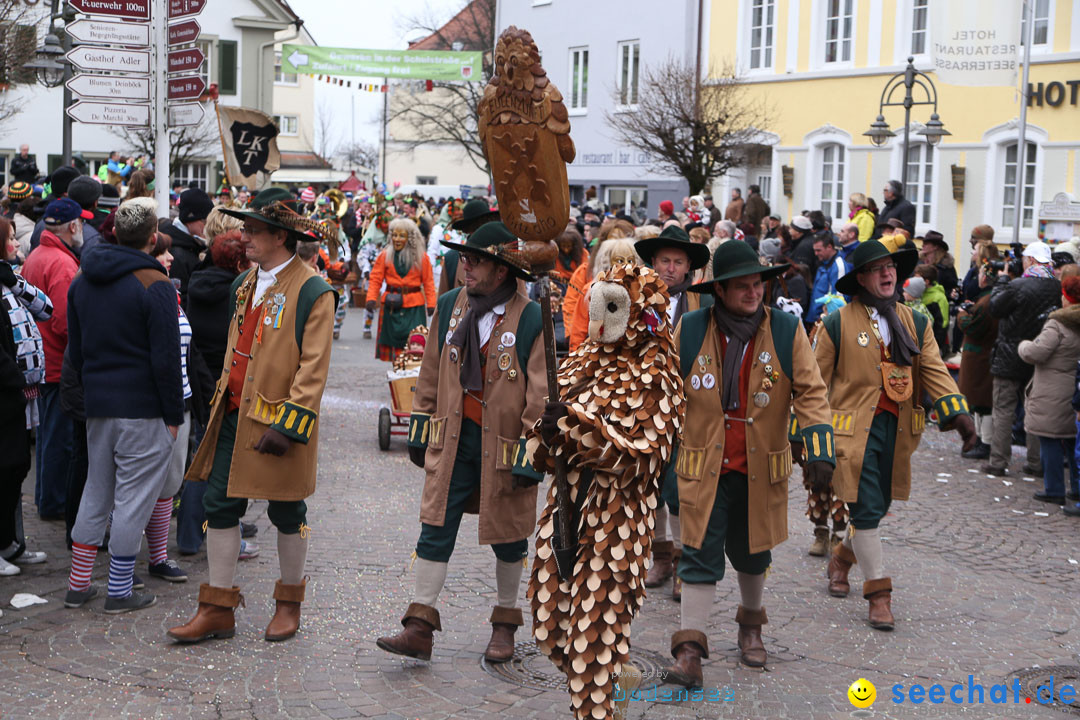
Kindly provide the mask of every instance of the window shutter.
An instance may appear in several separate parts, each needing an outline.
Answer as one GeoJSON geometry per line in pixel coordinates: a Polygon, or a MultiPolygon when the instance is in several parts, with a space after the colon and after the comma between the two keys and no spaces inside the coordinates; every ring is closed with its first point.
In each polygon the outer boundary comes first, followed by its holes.
{"type": "Polygon", "coordinates": [[[237,59],[237,41],[219,40],[218,45],[219,67],[219,94],[224,95],[235,95],[237,91],[238,64],[237,59]]]}

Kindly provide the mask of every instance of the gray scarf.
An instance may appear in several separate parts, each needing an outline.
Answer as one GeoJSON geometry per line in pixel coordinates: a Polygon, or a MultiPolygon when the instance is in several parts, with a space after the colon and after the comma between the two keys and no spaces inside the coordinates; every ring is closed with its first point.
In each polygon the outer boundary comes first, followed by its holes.
{"type": "Polygon", "coordinates": [[[673,329],[678,323],[681,317],[688,309],[688,300],[686,290],[693,284],[691,276],[688,274],[682,283],[669,287],[669,298],[674,299],[677,295],[676,308],[673,324],[673,329]]]}
{"type": "Polygon", "coordinates": [[[871,294],[864,288],[860,287],[857,296],[860,302],[869,307],[875,309],[888,325],[890,333],[890,340],[889,349],[892,361],[901,366],[911,366],[913,362],[913,357],[920,354],[920,348],[902,324],[896,311],[897,296],[883,300],[871,294]]]}
{"type": "Polygon", "coordinates": [[[459,380],[463,390],[478,392],[483,388],[483,367],[481,361],[481,344],[479,334],[479,319],[492,309],[509,301],[517,291],[517,281],[512,275],[508,274],[504,283],[487,295],[468,295],[469,307],[450,339],[449,344],[461,348],[461,364],[459,370],[459,380]]]}
{"type": "Polygon", "coordinates": [[[723,377],[722,400],[725,411],[738,409],[740,400],[739,380],[740,370],[745,349],[752,340],[763,320],[765,312],[763,306],[759,306],[756,312],[749,316],[736,315],[728,311],[718,299],[713,306],[713,317],[719,331],[729,338],[723,357],[722,371],[723,377]]]}

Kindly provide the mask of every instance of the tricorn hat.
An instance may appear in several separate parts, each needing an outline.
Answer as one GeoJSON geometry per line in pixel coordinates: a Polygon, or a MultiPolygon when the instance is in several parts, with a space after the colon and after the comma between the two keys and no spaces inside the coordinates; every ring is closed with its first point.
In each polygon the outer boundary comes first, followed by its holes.
{"type": "Polygon", "coordinates": [[[469,235],[465,243],[441,241],[443,246],[462,252],[472,253],[485,256],[508,267],[512,276],[531,282],[536,280],[529,263],[521,249],[521,241],[500,221],[486,222],[469,235]]]}
{"type": "Polygon", "coordinates": [[[247,209],[232,209],[223,207],[219,208],[222,213],[241,220],[252,219],[260,221],[274,228],[287,230],[298,242],[311,241],[309,231],[314,232],[322,239],[332,239],[332,228],[323,223],[304,217],[297,212],[296,199],[289,191],[283,188],[268,188],[257,193],[251,200],[247,209]]]}
{"type": "Polygon", "coordinates": [[[903,282],[912,274],[918,262],[918,253],[912,248],[907,248],[891,252],[887,246],[879,240],[869,240],[860,244],[851,257],[853,269],[836,281],[836,290],[846,295],[856,295],[859,288],[857,277],[858,273],[871,263],[884,258],[892,258],[896,264],[897,278],[897,285],[902,286],[903,282]]]}
{"type": "Polygon", "coordinates": [[[687,232],[681,228],[673,225],[666,228],[656,237],[639,240],[635,244],[635,249],[645,262],[651,266],[655,255],[661,248],[673,248],[686,252],[690,261],[690,270],[696,270],[706,266],[709,261],[709,254],[708,247],[704,244],[692,242],[687,232]]]}
{"type": "Polygon", "coordinates": [[[463,206],[461,218],[450,223],[449,229],[454,230],[468,234],[474,232],[482,225],[500,219],[499,210],[491,210],[487,201],[482,198],[475,198],[470,200],[463,206]]]}
{"type": "Polygon", "coordinates": [[[789,264],[766,266],[761,264],[757,253],[744,241],[731,239],[719,245],[714,253],[712,262],[713,276],[711,280],[691,286],[688,291],[703,293],[714,293],[714,283],[749,275],[760,274],[763,281],[782,274],[789,268],[789,264]]]}

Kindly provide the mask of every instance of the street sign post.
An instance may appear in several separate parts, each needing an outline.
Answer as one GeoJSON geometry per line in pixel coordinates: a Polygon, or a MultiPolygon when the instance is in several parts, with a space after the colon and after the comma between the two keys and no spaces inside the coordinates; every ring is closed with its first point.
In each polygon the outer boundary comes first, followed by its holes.
{"type": "Polygon", "coordinates": [[[168,106],[168,127],[176,127],[198,125],[202,120],[204,116],[204,110],[201,104],[197,103],[179,103],[168,106]]]}
{"type": "Polygon", "coordinates": [[[197,39],[201,31],[201,26],[196,20],[187,20],[186,21],[168,26],[168,44],[171,46],[192,43],[197,39]]]}
{"type": "Polygon", "coordinates": [[[66,113],[75,120],[83,123],[122,126],[148,126],[150,118],[150,107],[144,104],[126,103],[113,103],[90,101],[78,102],[66,109],[66,113]]]}
{"type": "Polygon", "coordinates": [[[77,69],[84,70],[95,70],[115,72],[144,73],[150,73],[150,52],[143,50],[126,50],[88,46],[79,46],[68,52],[66,56],[77,69]]]}
{"type": "Polygon", "coordinates": [[[88,74],[79,74],[67,82],[66,86],[74,93],[82,97],[103,98],[122,100],[129,100],[148,101],[150,97],[150,81],[148,77],[113,75],[115,76],[104,76],[88,74]]]}
{"type": "Polygon", "coordinates": [[[145,21],[150,20],[150,12],[151,0],[69,0],[70,4],[76,11],[92,15],[106,15],[111,17],[145,21]]]}
{"type": "Polygon", "coordinates": [[[167,69],[168,73],[188,72],[196,70],[200,68],[205,60],[205,56],[201,50],[197,48],[188,48],[190,49],[178,50],[169,52],[167,56],[167,69]]]}
{"type": "Polygon", "coordinates": [[[194,99],[199,98],[206,89],[206,82],[199,76],[196,75],[192,76],[184,76],[170,77],[168,80],[167,96],[169,100],[188,99],[194,99]]]}
{"type": "Polygon", "coordinates": [[[202,11],[206,4],[206,0],[168,0],[168,18],[171,19],[196,15],[202,11]]]}
{"type": "Polygon", "coordinates": [[[128,46],[148,46],[150,41],[149,25],[141,23],[127,22],[115,22],[83,18],[73,22],[65,28],[68,34],[75,40],[82,43],[101,44],[112,44],[128,46]]]}

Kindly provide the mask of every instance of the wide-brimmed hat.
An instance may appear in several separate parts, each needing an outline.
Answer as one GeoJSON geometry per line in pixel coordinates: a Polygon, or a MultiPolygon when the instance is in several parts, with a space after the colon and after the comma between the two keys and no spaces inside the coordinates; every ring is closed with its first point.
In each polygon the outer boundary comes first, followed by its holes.
{"type": "Polygon", "coordinates": [[[691,270],[696,270],[706,266],[709,261],[709,253],[707,245],[691,241],[687,231],[679,227],[673,225],[666,228],[656,237],[639,240],[635,244],[635,249],[644,262],[651,266],[655,255],[661,248],[671,248],[684,251],[689,256],[691,270]]]}
{"type": "Polygon", "coordinates": [[[449,228],[467,234],[474,232],[483,225],[500,219],[499,210],[492,210],[484,198],[475,198],[468,201],[462,209],[462,217],[450,223],[449,228]]]}
{"type": "Polygon", "coordinates": [[[312,241],[311,232],[317,233],[317,239],[335,239],[331,228],[325,224],[302,216],[296,212],[295,196],[284,188],[268,188],[257,193],[251,200],[247,209],[231,209],[223,207],[219,208],[222,213],[241,220],[252,219],[260,221],[274,228],[287,230],[298,242],[312,241]]]}
{"type": "Polygon", "coordinates": [[[942,234],[933,230],[927,231],[923,239],[923,243],[926,244],[928,243],[935,246],[939,247],[948,252],[950,249],[942,234]]]}
{"type": "Polygon", "coordinates": [[[714,293],[714,283],[749,275],[760,274],[763,281],[782,274],[789,268],[789,264],[766,266],[761,264],[757,253],[746,242],[738,240],[728,240],[717,247],[712,260],[713,279],[692,286],[687,290],[699,293],[714,293]]]}
{"type": "Polygon", "coordinates": [[[531,273],[531,268],[520,247],[520,240],[500,221],[488,222],[469,234],[465,243],[440,241],[443,246],[462,252],[467,252],[485,256],[508,267],[513,276],[531,282],[537,280],[531,273]]]}
{"type": "Polygon", "coordinates": [[[837,280],[835,290],[846,295],[856,295],[860,286],[857,280],[858,273],[871,263],[884,258],[892,258],[896,264],[897,278],[897,284],[901,286],[906,279],[912,274],[918,262],[918,253],[912,247],[892,252],[879,240],[870,240],[861,243],[851,257],[853,269],[837,280]]]}

